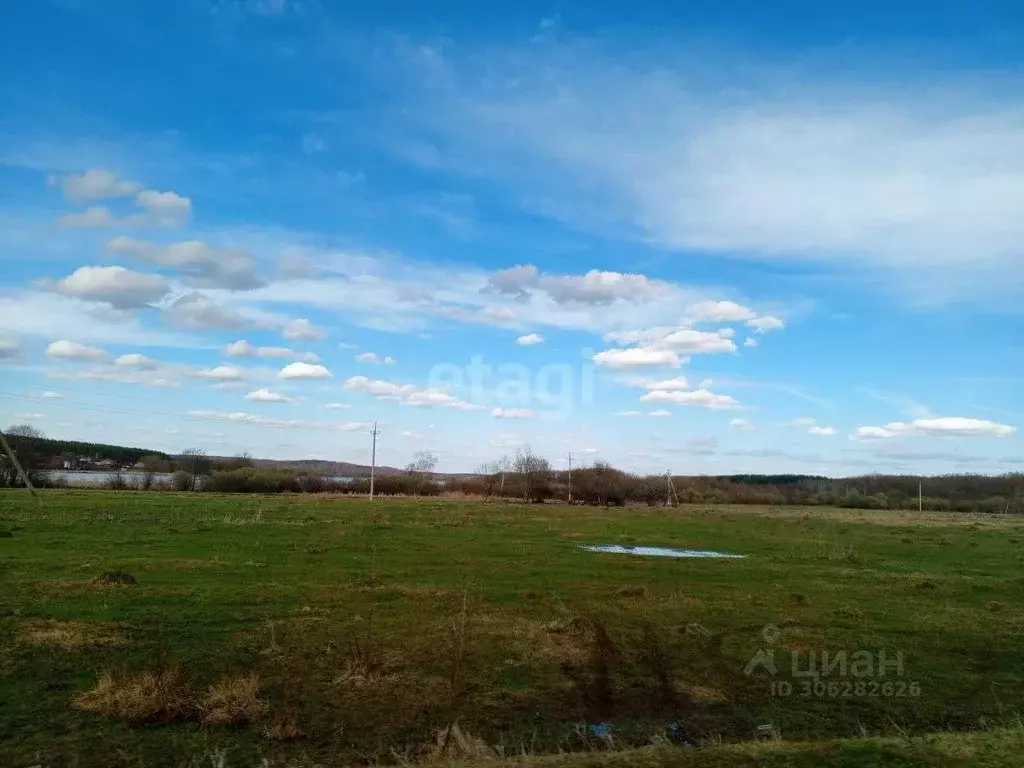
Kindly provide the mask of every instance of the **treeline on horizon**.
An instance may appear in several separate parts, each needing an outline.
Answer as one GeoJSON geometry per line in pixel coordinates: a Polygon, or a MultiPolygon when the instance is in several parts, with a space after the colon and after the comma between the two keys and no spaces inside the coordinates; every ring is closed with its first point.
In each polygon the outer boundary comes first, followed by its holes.
{"type": "MultiPolygon", "coordinates": [[[[481,466],[473,476],[443,476],[431,471],[437,458],[421,452],[403,473],[377,475],[373,490],[380,495],[434,496],[451,492],[477,497],[570,502],[606,506],[633,504],[662,505],[667,503],[696,504],[822,505],[866,509],[917,509],[919,503],[924,510],[1024,514],[1024,473],[998,475],[952,474],[940,476],[875,475],[841,478],[795,474],[739,474],[718,476],[642,475],[628,473],[601,462],[567,471],[553,469],[547,460],[526,448],[514,455],[481,466]]],[[[192,450],[177,455],[121,446],[49,439],[37,434],[8,434],[9,441],[35,482],[42,486],[61,486],[59,475],[50,476],[46,470],[48,459],[69,455],[112,459],[120,465],[142,464],[142,479],[129,480],[115,469],[105,487],[116,489],[152,489],[233,493],[311,493],[368,494],[371,486],[368,476],[343,481],[309,469],[266,468],[247,455],[225,459],[206,456],[202,451],[192,450]],[[171,473],[171,483],[154,483],[156,473],[171,473]]],[[[4,456],[3,484],[15,486],[21,482],[4,456]]]]}

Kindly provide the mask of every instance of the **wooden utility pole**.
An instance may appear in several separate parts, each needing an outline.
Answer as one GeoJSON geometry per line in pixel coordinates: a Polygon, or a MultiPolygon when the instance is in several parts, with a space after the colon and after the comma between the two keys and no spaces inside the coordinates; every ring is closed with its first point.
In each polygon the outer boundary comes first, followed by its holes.
{"type": "Polygon", "coordinates": [[[571,504],[572,502],[572,456],[571,451],[567,452],[568,470],[568,503],[571,504]]]}
{"type": "Polygon", "coordinates": [[[919,481],[919,494],[918,498],[919,504],[919,513],[921,513],[923,508],[922,501],[923,503],[922,494],[922,483],[923,482],[919,481]]]}
{"type": "Polygon", "coordinates": [[[372,501],[374,497],[375,470],[375,463],[376,443],[379,433],[376,420],[371,431],[372,439],[371,469],[369,498],[372,501]]]}
{"type": "Polygon", "coordinates": [[[25,471],[17,457],[16,453],[12,450],[2,431],[0,431],[0,443],[22,480],[26,487],[41,505],[42,503],[42,497],[36,490],[32,484],[28,474],[25,471]]]}

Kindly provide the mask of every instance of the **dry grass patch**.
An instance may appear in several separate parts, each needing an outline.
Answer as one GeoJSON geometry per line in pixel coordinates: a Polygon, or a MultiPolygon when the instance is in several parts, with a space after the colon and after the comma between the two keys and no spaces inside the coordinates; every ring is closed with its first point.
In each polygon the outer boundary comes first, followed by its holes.
{"type": "Polygon", "coordinates": [[[275,741],[294,741],[300,739],[305,735],[293,717],[289,713],[277,712],[264,722],[260,730],[265,738],[275,741]]]}
{"type": "Polygon", "coordinates": [[[722,703],[728,701],[728,697],[726,693],[713,687],[690,683],[685,681],[680,681],[676,683],[675,687],[678,692],[688,697],[691,701],[702,703],[722,703]]]}
{"type": "Polygon", "coordinates": [[[370,662],[363,658],[354,658],[346,661],[343,671],[337,678],[333,680],[333,684],[359,689],[372,688],[381,688],[395,682],[398,676],[385,664],[376,662],[370,662]]]}
{"type": "Polygon", "coordinates": [[[432,762],[438,762],[456,760],[494,760],[498,757],[497,753],[482,740],[462,730],[456,722],[450,726],[439,730],[436,737],[436,744],[428,746],[427,761],[432,762]]]}
{"type": "Polygon", "coordinates": [[[253,672],[245,675],[229,676],[222,677],[215,685],[211,686],[207,693],[199,703],[198,707],[204,723],[224,725],[238,725],[252,722],[259,718],[267,708],[267,702],[259,696],[259,676],[253,672]]]}
{"type": "Polygon", "coordinates": [[[124,645],[127,640],[117,631],[116,626],[79,621],[34,620],[23,623],[18,636],[19,641],[26,644],[56,647],[71,650],[80,648],[106,646],[111,647],[124,645]]]}
{"type": "Polygon", "coordinates": [[[186,719],[191,713],[193,708],[189,689],[177,668],[169,668],[164,670],[145,672],[134,675],[121,676],[111,672],[102,673],[93,689],[75,695],[72,700],[73,706],[82,710],[135,723],[166,723],[186,719]]]}

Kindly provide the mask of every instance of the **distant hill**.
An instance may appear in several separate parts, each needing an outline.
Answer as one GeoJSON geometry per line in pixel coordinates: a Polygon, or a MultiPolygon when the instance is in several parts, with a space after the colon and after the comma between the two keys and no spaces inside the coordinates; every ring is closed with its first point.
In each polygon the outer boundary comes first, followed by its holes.
{"type": "MultiPolygon", "coordinates": [[[[369,477],[371,466],[344,462],[310,459],[290,460],[276,460],[253,458],[253,464],[259,468],[274,469],[281,469],[320,475],[347,477],[369,477]]],[[[388,466],[377,465],[374,473],[381,476],[404,474],[404,470],[388,466]]],[[[209,457],[215,462],[229,461],[232,457],[209,457]]]]}

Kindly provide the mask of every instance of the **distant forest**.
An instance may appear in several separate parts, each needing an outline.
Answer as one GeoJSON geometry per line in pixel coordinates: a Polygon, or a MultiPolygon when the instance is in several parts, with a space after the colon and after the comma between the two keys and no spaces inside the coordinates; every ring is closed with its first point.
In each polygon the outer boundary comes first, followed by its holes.
{"type": "MultiPolygon", "coordinates": [[[[447,491],[482,497],[517,498],[539,502],[549,500],[601,505],[686,503],[792,505],[824,505],[854,508],[946,511],[1024,514],[1024,473],[993,476],[965,474],[937,476],[881,475],[835,478],[799,474],[698,476],[634,475],[600,462],[568,472],[554,469],[547,460],[527,449],[482,466],[474,474],[444,475],[433,472],[437,458],[423,451],[405,470],[378,466],[375,492],[381,495],[436,495],[447,491]]],[[[213,457],[196,450],[174,455],[149,449],[46,438],[31,427],[22,425],[8,429],[7,438],[21,463],[39,485],[60,485],[59,474],[47,474],[69,463],[72,468],[111,472],[110,488],[121,489],[132,485],[119,474],[124,468],[139,468],[148,479],[138,487],[153,488],[152,473],[174,473],[169,489],[257,493],[299,492],[368,493],[369,466],[317,460],[276,461],[249,457],[213,457]]],[[[5,455],[0,456],[0,485],[18,485],[21,480],[5,455]]]]}

